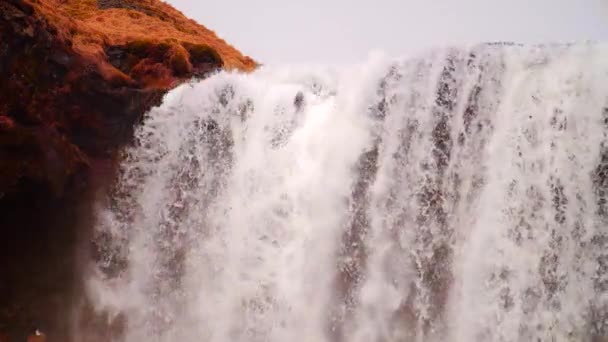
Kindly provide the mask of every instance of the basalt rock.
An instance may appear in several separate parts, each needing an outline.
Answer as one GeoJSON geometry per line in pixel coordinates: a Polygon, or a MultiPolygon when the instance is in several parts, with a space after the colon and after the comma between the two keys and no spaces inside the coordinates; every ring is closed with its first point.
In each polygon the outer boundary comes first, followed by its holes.
{"type": "Polygon", "coordinates": [[[0,330],[12,333],[30,331],[42,324],[50,327],[49,340],[54,330],[67,330],[67,323],[58,328],[51,320],[69,314],[67,294],[74,291],[75,243],[82,235],[81,227],[90,225],[92,190],[111,180],[118,149],[130,141],[134,127],[151,107],[157,105],[168,90],[193,77],[203,77],[219,69],[253,70],[256,63],[219,38],[211,31],[191,20],[167,4],[156,0],[0,0],[0,275],[0,330]]]}

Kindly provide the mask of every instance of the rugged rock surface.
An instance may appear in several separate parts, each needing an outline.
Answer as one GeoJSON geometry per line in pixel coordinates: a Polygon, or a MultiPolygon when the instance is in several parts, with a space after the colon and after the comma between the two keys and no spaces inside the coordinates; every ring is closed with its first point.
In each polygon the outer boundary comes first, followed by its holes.
{"type": "Polygon", "coordinates": [[[134,126],[148,109],[159,103],[164,93],[181,82],[194,77],[201,77],[220,68],[250,71],[257,66],[252,59],[243,55],[205,28],[190,20],[170,6],[157,0],[0,0],[0,302],[0,340],[4,341],[3,333],[8,333],[13,339],[25,336],[40,326],[47,326],[50,341],[56,340],[68,330],[69,301],[78,284],[74,281],[77,264],[76,241],[86,236],[86,227],[90,221],[92,190],[112,179],[114,161],[117,149],[129,141],[134,126]]]}
{"type": "Polygon", "coordinates": [[[43,1],[1,0],[0,9],[0,133],[0,197],[20,190],[20,183],[34,180],[46,184],[59,196],[73,175],[89,165],[91,157],[105,156],[130,137],[132,127],[145,111],[158,102],[166,90],[187,78],[201,76],[218,68],[252,69],[256,64],[218,38],[213,33],[189,20],[168,5],[154,0],[47,0],[43,1]]]}

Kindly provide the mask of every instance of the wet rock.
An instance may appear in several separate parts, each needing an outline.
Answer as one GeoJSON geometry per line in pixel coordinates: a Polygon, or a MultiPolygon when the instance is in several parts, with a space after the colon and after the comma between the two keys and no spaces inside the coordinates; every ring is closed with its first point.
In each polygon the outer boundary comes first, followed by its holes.
{"type": "Polygon", "coordinates": [[[301,91],[297,93],[294,99],[294,106],[295,106],[297,111],[300,111],[302,108],[304,104],[304,95],[301,91]]]}

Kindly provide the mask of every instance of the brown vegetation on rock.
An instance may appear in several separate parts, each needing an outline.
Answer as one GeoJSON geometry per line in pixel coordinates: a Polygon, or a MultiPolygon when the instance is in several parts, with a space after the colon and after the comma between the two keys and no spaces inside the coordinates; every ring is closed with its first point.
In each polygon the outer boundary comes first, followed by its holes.
{"type": "Polygon", "coordinates": [[[154,0],[4,0],[0,5],[0,89],[0,158],[0,197],[15,190],[21,180],[34,179],[42,181],[60,190],[71,175],[86,167],[90,156],[106,153],[130,137],[131,128],[144,112],[159,101],[163,93],[188,78],[199,77],[219,68],[252,70],[256,64],[219,38],[214,33],[190,20],[167,4],[154,0]]]}
{"type": "Polygon", "coordinates": [[[12,336],[18,331],[30,331],[38,323],[49,325],[48,334],[51,341],[64,334],[68,323],[58,326],[54,320],[65,320],[69,312],[68,294],[74,291],[75,242],[82,236],[81,227],[91,225],[91,189],[112,179],[117,150],[131,139],[134,126],[151,107],[158,104],[169,89],[193,77],[203,77],[219,69],[250,71],[256,67],[256,63],[219,38],[211,31],[189,19],[166,3],[156,0],[0,0],[0,273],[0,329],[12,336]]]}

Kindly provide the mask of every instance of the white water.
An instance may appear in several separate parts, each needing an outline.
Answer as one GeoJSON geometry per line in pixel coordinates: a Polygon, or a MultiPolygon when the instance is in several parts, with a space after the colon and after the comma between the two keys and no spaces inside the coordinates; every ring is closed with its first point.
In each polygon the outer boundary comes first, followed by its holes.
{"type": "Polygon", "coordinates": [[[482,45],[471,49],[445,49],[407,60],[372,59],[364,65],[336,70],[268,67],[249,75],[223,73],[173,90],[159,107],[151,111],[137,134],[137,145],[126,150],[120,182],[108,202],[101,205],[96,233],[97,263],[89,283],[89,297],[98,309],[126,322],[123,341],[272,341],[371,341],[600,341],[608,336],[608,50],[607,46],[591,45],[532,48],[482,45]]]}

